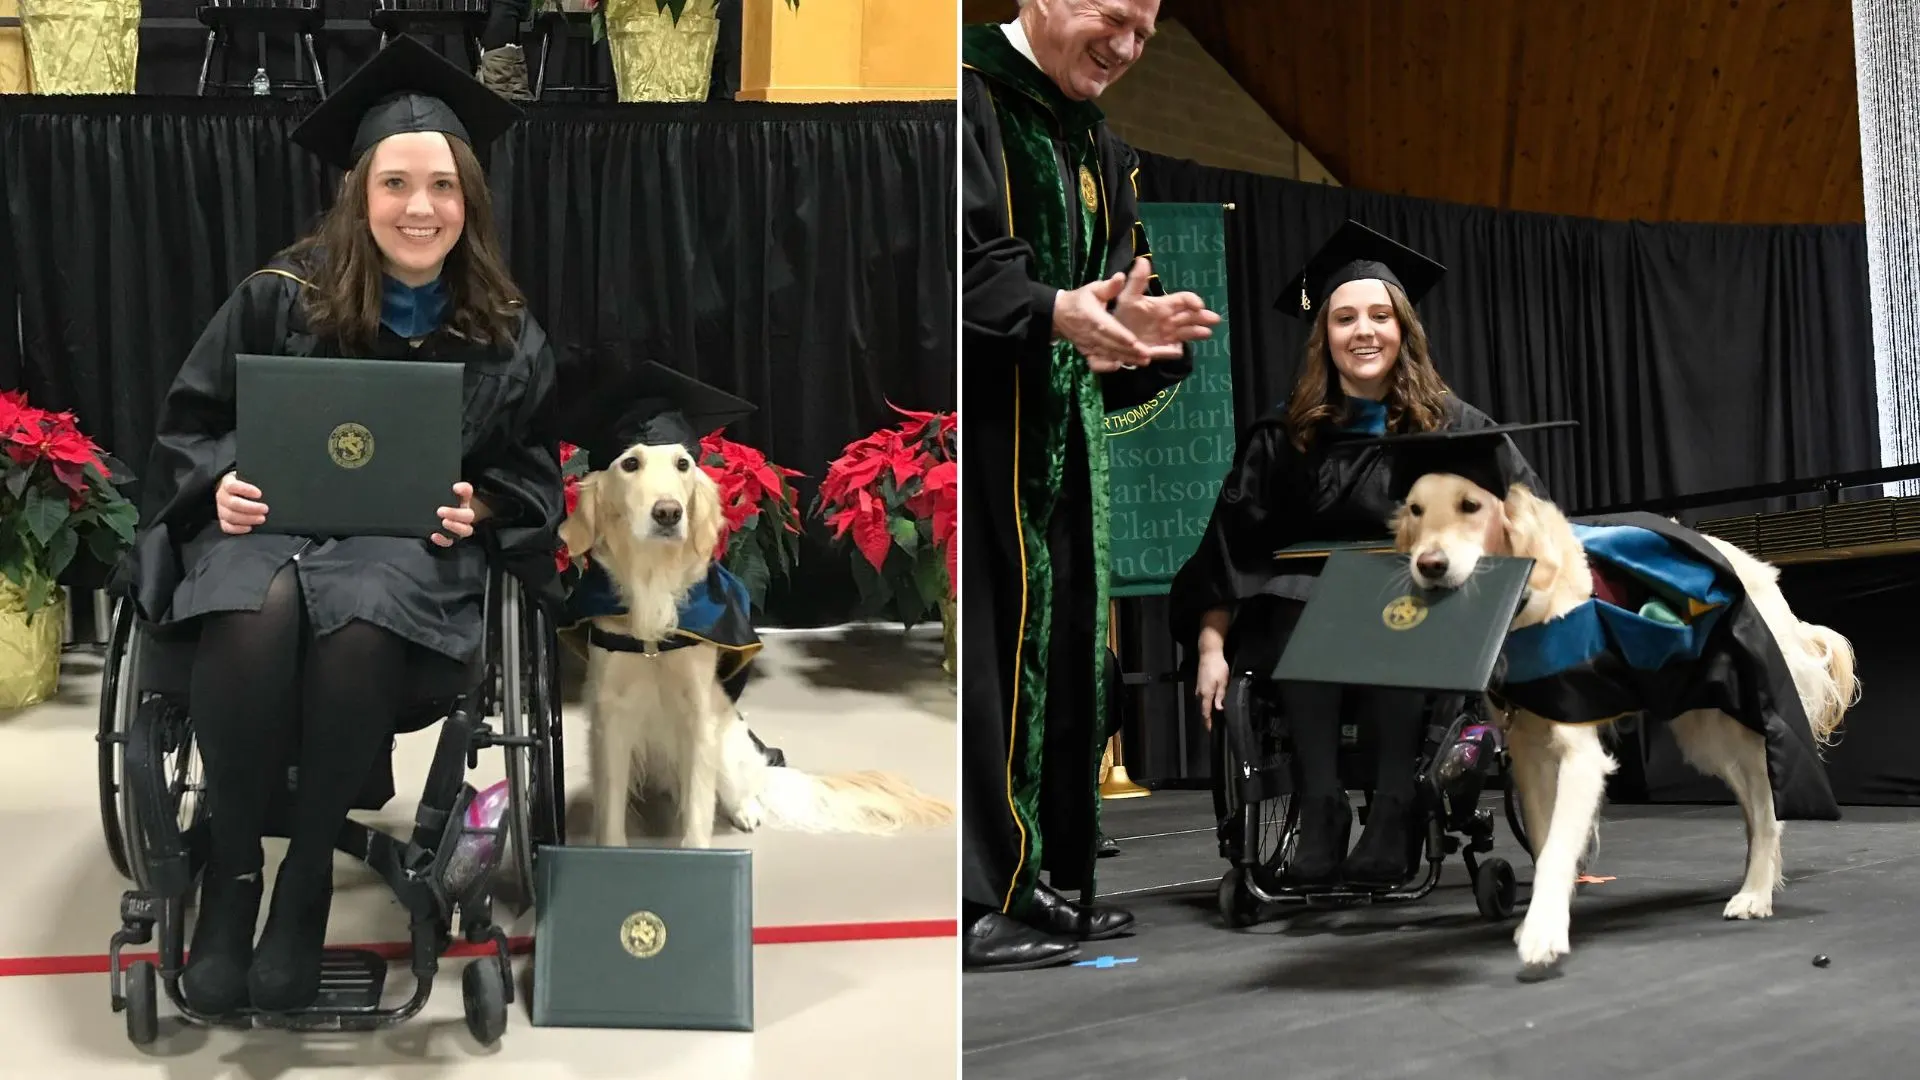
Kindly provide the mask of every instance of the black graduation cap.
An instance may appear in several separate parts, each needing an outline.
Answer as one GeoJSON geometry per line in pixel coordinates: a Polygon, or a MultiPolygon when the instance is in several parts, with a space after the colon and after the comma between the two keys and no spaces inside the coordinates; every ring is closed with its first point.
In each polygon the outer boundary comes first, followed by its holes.
{"type": "Polygon", "coordinates": [[[756,412],[756,405],[653,361],[647,361],[605,397],[613,411],[608,419],[593,425],[591,438],[580,447],[588,453],[589,469],[604,470],[635,444],[659,445],[680,444],[698,459],[700,438],[756,412]]]}
{"type": "Polygon", "coordinates": [[[391,135],[415,132],[439,132],[459,138],[478,152],[521,118],[521,110],[431,49],[412,38],[399,35],[317,107],[293,133],[293,139],[339,169],[350,170],[367,150],[391,135]]]}
{"type": "Polygon", "coordinates": [[[1275,306],[1301,319],[1313,319],[1334,291],[1350,281],[1379,278],[1397,285],[1414,304],[1445,274],[1445,266],[1357,222],[1349,219],[1327,240],[1292,281],[1275,306]]]}
{"type": "Polygon", "coordinates": [[[1507,436],[1518,432],[1579,427],[1576,421],[1549,422],[1499,425],[1480,429],[1409,433],[1356,441],[1343,446],[1380,446],[1391,453],[1389,496],[1396,503],[1403,500],[1421,477],[1436,473],[1448,473],[1460,476],[1503,498],[1514,482],[1519,459],[1508,447],[1507,436]]]}

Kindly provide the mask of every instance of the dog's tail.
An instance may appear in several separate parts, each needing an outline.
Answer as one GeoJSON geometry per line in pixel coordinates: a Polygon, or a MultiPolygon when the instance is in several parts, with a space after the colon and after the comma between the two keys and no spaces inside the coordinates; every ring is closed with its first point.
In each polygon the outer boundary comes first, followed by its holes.
{"type": "Polygon", "coordinates": [[[1821,680],[1820,691],[1808,712],[1814,736],[1820,745],[1830,745],[1849,708],[1859,700],[1861,688],[1857,675],[1855,653],[1848,639],[1831,628],[1803,622],[1802,631],[1823,665],[1826,678],[1821,680]]]}
{"type": "Polygon", "coordinates": [[[881,835],[893,834],[904,828],[934,826],[953,821],[954,806],[917,790],[905,781],[890,774],[872,771],[819,777],[790,767],[767,768],[764,788],[760,796],[770,827],[812,833],[848,832],[881,835]]]}

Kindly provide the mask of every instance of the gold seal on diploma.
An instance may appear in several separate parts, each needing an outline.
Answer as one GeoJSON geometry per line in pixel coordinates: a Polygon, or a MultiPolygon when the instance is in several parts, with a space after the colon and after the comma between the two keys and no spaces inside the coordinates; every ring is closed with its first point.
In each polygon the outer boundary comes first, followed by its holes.
{"type": "Polygon", "coordinates": [[[667,939],[667,929],[664,921],[650,911],[639,911],[629,916],[622,924],[620,930],[621,945],[631,955],[640,959],[648,959],[657,955],[663,950],[667,939]]]}
{"type": "Polygon", "coordinates": [[[1429,609],[1425,603],[1413,596],[1401,596],[1389,604],[1383,611],[1383,621],[1388,628],[1398,631],[1410,630],[1422,623],[1426,617],[1429,609]]]}
{"type": "Polygon", "coordinates": [[[337,426],[330,434],[328,441],[328,453],[335,464],[345,469],[356,469],[368,463],[374,454],[374,438],[368,429],[360,424],[349,422],[337,426]]]}

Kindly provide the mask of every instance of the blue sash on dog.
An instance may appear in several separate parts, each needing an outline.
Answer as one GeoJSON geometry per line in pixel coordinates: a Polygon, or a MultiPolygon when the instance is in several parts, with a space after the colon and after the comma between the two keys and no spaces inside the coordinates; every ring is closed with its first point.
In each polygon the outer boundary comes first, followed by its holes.
{"type": "Polygon", "coordinates": [[[1651,514],[1633,513],[1579,520],[1572,524],[1594,573],[1595,597],[1561,618],[1510,633],[1489,695],[1542,717],[1567,723],[1598,723],[1640,714],[1656,725],[1695,709],[1718,709],[1765,738],[1776,813],[1780,819],[1834,820],[1840,816],[1803,707],[1780,649],[1729,560],[1701,534],[1651,514]]]}
{"type": "Polygon", "coordinates": [[[695,644],[712,644],[720,649],[719,678],[728,681],[745,669],[763,646],[751,622],[751,599],[744,583],[718,563],[711,564],[706,579],[689,590],[680,601],[676,626],[663,641],[645,642],[594,626],[589,620],[599,617],[624,615],[628,611],[604,570],[592,564],[580,573],[568,597],[564,626],[568,628],[587,622],[589,644],[605,649],[653,654],[695,644]]]}

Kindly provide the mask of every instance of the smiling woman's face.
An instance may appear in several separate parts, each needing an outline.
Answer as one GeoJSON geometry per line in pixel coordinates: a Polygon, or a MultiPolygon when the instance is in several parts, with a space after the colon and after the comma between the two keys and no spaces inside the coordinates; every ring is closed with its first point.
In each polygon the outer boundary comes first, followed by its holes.
{"type": "Polygon", "coordinates": [[[446,135],[436,132],[414,132],[390,136],[375,148],[367,179],[368,223],[389,275],[410,286],[424,285],[438,278],[447,256],[458,241],[464,228],[465,200],[453,152],[446,135]]]}
{"type": "Polygon", "coordinates": [[[1400,352],[1401,328],[1385,283],[1373,278],[1345,283],[1333,292],[1325,306],[1328,348],[1345,394],[1377,401],[1383,399],[1400,352]]]}

